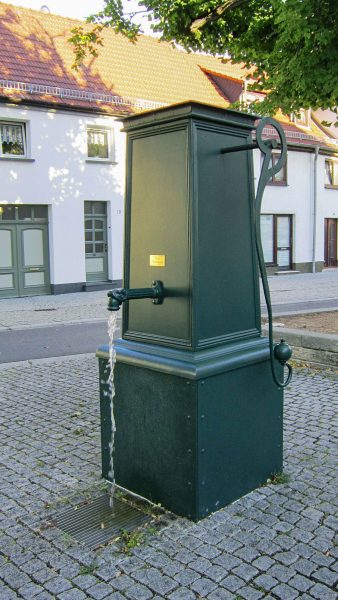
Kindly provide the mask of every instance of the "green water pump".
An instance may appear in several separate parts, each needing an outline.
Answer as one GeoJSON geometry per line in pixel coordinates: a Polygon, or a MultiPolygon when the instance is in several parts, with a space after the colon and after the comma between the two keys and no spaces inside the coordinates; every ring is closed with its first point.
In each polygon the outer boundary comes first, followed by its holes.
{"type": "MultiPolygon", "coordinates": [[[[288,361],[291,351],[284,341],[274,347],[272,339],[271,304],[260,236],[260,208],[266,182],[285,162],[286,146],[283,129],[271,119],[257,121],[255,116],[190,102],[128,117],[123,121],[127,137],[127,156],[124,288],[109,291],[109,310],[117,311],[123,304],[122,339],[116,340],[115,399],[116,439],[113,459],[117,484],[190,519],[198,520],[256,488],[282,469],[283,431],[283,389],[291,380],[292,371],[288,361]],[[261,335],[259,268],[269,315],[269,339],[261,335]],[[260,148],[263,158],[262,169],[255,198],[252,153],[253,148],[260,148]],[[271,166],[272,151],[279,149],[278,163],[271,166]],[[266,139],[264,128],[275,131],[270,140],[266,139]]],[[[106,383],[109,372],[108,347],[98,349],[100,368],[102,451],[102,473],[109,480],[111,416],[106,383]]]]}

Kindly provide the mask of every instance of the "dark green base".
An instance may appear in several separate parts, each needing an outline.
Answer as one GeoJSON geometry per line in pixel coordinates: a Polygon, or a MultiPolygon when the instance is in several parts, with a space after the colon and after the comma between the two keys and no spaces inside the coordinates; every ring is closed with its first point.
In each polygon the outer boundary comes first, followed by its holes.
{"type": "MultiPolygon", "coordinates": [[[[270,371],[267,340],[257,339],[248,343],[194,353],[157,348],[136,343],[119,341],[117,352],[118,358],[115,374],[116,395],[114,404],[117,430],[115,440],[114,463],[116,482],[123,487],[190,519],[198,520],[239,498],[264,483],[268,477],[282,470],[282,411],[283,393],[273,383],[270,371]]],[[[98,353],[100,360],[102,443],[102,476],[109,480],[110,405],[104,393],[108,370],[106,350],[102,348],[98,353]]]]}

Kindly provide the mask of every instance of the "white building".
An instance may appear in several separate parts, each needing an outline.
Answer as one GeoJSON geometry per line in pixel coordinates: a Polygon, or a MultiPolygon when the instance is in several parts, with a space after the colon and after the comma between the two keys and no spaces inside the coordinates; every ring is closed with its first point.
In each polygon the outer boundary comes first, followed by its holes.
{"type": "Polygon", "coordinates": [[[121,123],[112,117],[101,115],[91,115],[81,112],[0,104],[0,130],[2,139],[18,139],[19,154],[4,153],[0,158],[1,180],[7,184],[2,187],[0,198],[0,286],[2,295],[20,296],[29,294],[58,293],[85,289],[84,284],[122,279],[124,165],[125,161],[124,136],[121,132],[121,123]],[[98,159],[95,149],[90,152],[89,140],[102,142],[103,157],[98,159]]]}
{"type": "MultiPolygon", "coordinates": [[[[283,271],[292,271],[309,272],[320,271],[325,267],[337,267],[338,181],[338,155],[331,149],[309,133],[296,140],[286,128],[288,151],[286,167],[266,186],[262,204],[261,229],[266,264],[269,273],[277,273],[283,271]]],[[[255,175],[259,176],[261,160],[258,151],[255,151],[255,175]]]]}
{"type": "MultiPolygon", "coordinates": [[[[105,45],[97,59],[92,59],[78,74],[71,70],[72,51],[67,42],[74,21],[53,15],[19,8],[0,3],[0,29],[2,44],[0,51],[0,172],[2,184],[0,194],[0,297],[69,292],[106,287],[121,281],[123,266],[123,214],[125,167],[125,138],[121,128],[121,117],[133,111],[188,100],[194,100],[227,108],[231,93],[242,89],[240,67],[224,65],[215,58],[199,55],[189,55],[153,38],[143,37],[134,45],[112,32],[106,32],[105,45]]],[[[286,119],[283,124],[289,147],[287,167],[266,189],[262,209],[262,231],[266,262],[270,271],[323,269],[324,264],[337,267],[338,161],[336,141],[311,120],[311,115],[307,114],[307,123],[293,123],[286,119]]],[[[254,153],[256,181],[259,176],[261,160],[257,149],[254,153]]]]}

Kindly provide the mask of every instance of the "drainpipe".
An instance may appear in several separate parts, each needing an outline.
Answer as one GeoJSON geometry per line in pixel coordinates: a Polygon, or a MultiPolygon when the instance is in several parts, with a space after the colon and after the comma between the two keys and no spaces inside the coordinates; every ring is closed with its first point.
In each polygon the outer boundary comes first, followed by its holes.
{"type": "Polygon", "coordinates": [[[313,226],[312,249],[312,273],[316,273],[316,239],[317,217],[317,167],[319,150],[319,146],[315,146],[315,151],[313,167],[313,226]]]}

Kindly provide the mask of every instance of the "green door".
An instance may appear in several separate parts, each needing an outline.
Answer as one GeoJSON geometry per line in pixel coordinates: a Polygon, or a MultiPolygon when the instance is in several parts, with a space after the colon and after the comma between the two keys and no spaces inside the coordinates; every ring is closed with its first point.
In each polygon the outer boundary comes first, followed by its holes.
{"type": "Polygon", "coordinates": [[[22,296],[38,294],[46,294],[50,292],[49,284],[48,261],[47,259],[48,255],[48,234],[46,225],[17,225],[18,268],[18,275],[19,295],[22,296]]]}
{"type": "Polygon", "coordinates": [[[44,218],[39,219],[38,215],[47,211],[47,207],[39,207],[23,206],[17,207],[9,206],[2,206],[0,228],[0,297],[13,297],[46,294],[50,293],[48,245],[48,226],[44,218]],[[34,209],[37,217],[34,221],[34,209]]]}
{"type": "Polygon", "coordinates": [[[0,224],[0,297],[5,297],[18,296],[18,271],[17,260],[18,258],[16,250],[17,246],[16,227],[15,225],[4,225],[0,224]]]}
{"type": "Polygon", "coordinates": [[[106,203],[97,201],[90,202],[86,200],[84,209],[85,245],[86,277],[87,282],[100,282],[108,280],[107,236],[107,226],[106,203]]]}

